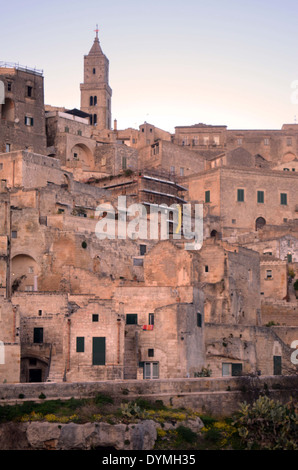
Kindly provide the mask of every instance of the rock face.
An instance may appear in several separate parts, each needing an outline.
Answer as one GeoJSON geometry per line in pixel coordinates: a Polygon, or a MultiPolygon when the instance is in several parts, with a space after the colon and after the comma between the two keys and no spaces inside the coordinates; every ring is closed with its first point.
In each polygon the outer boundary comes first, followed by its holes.
{"type": "Polygon", "coordinates": [[[65,424],[42,422],[16,423],[5,423],[0,426],[0,446],[1,450],[18,450],[22,449],[47,450],[87,450],[110,447],[119,450],[149,450],[153,449],[157,437],[156,424],[152,421],[144,421],[140,423],[127,425],[124,424],[112,425],[105,423],[95,423],[77,424],[73,423],[65,424]]]}

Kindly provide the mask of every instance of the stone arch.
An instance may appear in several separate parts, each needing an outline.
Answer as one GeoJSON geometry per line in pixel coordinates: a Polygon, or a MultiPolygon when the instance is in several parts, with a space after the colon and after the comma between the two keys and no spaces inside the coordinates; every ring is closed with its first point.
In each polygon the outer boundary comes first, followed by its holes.
{"type": "Polygon", "coordinates": [[[218,231],[214,229],[210,232],[210,237],[218,240],[220,238],[219,235],[218,231]]]}
{"type": "Polygon", "coordinates": [[[266,220],[262,217],[258,217],[256,220],[256,231],[263,229],[266,224],[266,220]]]}
{"type": "Polygon", "coordinates": [[[15,255],[12,259],[11,266],[11,283],[12,293],[16,291],[38,291],[38,283],[37,283],[39,272],[39,268],[37,263],[34,258],[24,253],[15,255]]]}
{"type": "Polygon", "coordinates": [[[4,105],[3,103],[2,106],[1,115],[2,113],[2,119],[13,122],[15,119],[15,105],[12,99],[11,98],[7,98],[6,97],[4,105]]]}
{"type": "Polygon", "coordinates": [[[72,162],[76,162],[78,166],[88,170],[93,168],[94,166],[94,158],[93,153],[90,148],[86,145],[82,143],[77,143],[72,147],[71,152],[70,166],[72,166],[72,162]]]}
{"type": "Polygon", "coordinates": [[[296,155],[291,152],[287,152],[286,155],[285,153],[282,159],[282,163],[290,162],[294,160],[296,157],[296,155]]]}
{"type": "Polygon", "coordinates": [[[49,366],[49,361],[45,358],[40,356],[33,351],[31,351],[32,354],[28,353],[24,356],[22,356],[21,361],[21,381],[26,383],[31,382],[45,382],[48,376],[49,366]]]}

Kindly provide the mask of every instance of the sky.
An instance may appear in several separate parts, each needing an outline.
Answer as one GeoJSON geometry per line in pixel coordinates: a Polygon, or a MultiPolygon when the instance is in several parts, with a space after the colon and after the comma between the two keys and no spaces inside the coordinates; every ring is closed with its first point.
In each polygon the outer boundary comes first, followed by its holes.
{"type": "Polygon", "coordinates": [[[80,108],[80,84],[83,80],[83,56],[87,55],[92,45],[98,23],[100,44],[110,63],[110,85],[113,91],[112,102],[112,120],[117,119],[118,129],[137,128],[145,121],[173,133],[175,126],[192,125],[198,123],[217,125],[227,125],[229,129],[280,129],[284,123],[298,122],[298,100],[293,100],[293,82],[298,81],[298,0],[153,0],[147,1],[125,0],[59,0],[44,1],[36,0],[15,0],[11,2],[1,2],[0,61],[12,62],[44,70],[45,103],[68,108],[80,108]]]}

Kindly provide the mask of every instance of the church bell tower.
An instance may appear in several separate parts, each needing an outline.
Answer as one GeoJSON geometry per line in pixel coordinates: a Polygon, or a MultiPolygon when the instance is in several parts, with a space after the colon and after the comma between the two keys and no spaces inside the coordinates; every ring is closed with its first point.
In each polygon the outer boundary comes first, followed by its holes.
{"type": "Polygon", "coordinates": [[[80,85],[81,95],[81,111],[90,114],[90,124],[99,130],[110,129],[111,127],[111,101],[112,91],[109,85],[109,62],[107,58],[103,53],[100,44],[98,36],[98,26],[95,31],[96,35],[95,39],[89,54],[84,56],[84,83],[80,85]]]}

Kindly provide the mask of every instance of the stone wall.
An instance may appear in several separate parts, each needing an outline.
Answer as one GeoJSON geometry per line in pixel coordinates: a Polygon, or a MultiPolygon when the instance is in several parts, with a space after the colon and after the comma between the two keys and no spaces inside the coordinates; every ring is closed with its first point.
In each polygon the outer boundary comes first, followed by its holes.
{"type": "Polygon", "coordinates": [[[139,397],[150,400],[161,400],[167,405],[172,405],[176,407],[182,406],[206,413],[210,413],[214,416],[230,415],[239,409],[239,403],[250,400],[257,388],[261,391],[269,390],[270,396],[285,402],[289,401],[291,397],[296,398],[298,389],[297,376],[280,378],[268,376],[251,379],[246,377],[222,378],[175,379],[144,381],[119,381],[80,383],[73,383],[11,384],[0,385],[0,394],[1,404],[21,402],[18,395],[23,394],[25,399],[38,400],[39,395],[43,393],[47,399],[86,398],[94,397],[98,393],[106,394],[113,398],[116,404],[124,400],[134,400],[139,397]]]}

